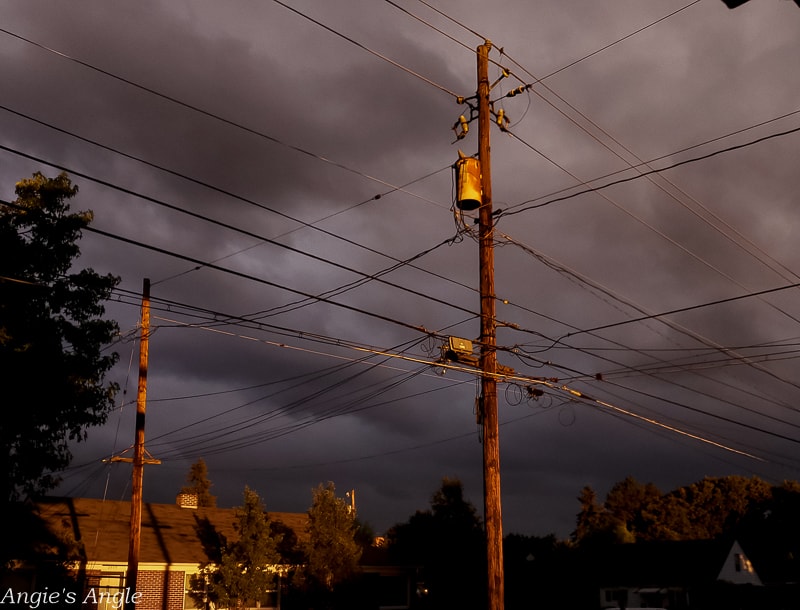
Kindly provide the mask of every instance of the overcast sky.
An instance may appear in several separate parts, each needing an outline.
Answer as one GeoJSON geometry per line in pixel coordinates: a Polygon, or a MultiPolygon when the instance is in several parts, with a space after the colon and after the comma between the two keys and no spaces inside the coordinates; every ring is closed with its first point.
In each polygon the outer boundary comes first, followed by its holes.
{"type": "Polygon", "coordinates": [[[340,494],[355,488],[358,514],[380,532],[425,507],[444,476],[460,477],[472,502],[482,510],[482,450],[474,410],[479,385],[474,371],[432,367],[448,334],[475,340],[479,334],[478,251],[472,220],[453,215],[452,166],[459,152],[477,153],[477,123],[460,142],[451,127],[469,108],[455,99],[476,93],[476,48],[489,38],[493,108],[510,118],[510,134],[492,129],[492,161],[499,358],[518,378],[498,385],[504,532],[567,537],[574,527],[578,492],[587,484],[602,494],[628,474],[667,491],[709,476],[756,475],[773,482],[800,478],[798,349],[800,345],[797,148],[800,144],[800,10],[792,1],[760,0],[730,11],[720,0],[512,1],[369,0],[64,2],[8,0],[0,4],[0,198],[13,199],[15,182],[37,171],[52,176],[65,169],[81,190],[72,207],[95,211],[94,227],[112,236],[85,232],[79,264],[122,277],[109,313],[120,325],[117,410],[75,450],[75,462],[58,494],[128,499],[131,467],[102,461],[132,445],[137,380],[139,303],[144,278],[151,279],[153,301],[146,434],[148,451],[163,464],[145,468],[144,497],[149,502],[172,502],[193,460],[205,458],[220,506],[238,506],[245,484],[259,491],[269,511],[305,511],[315,485],[333,480],[340,494]],[[528,399],[533,378],[554,379],[537,400],[528,399]],[[529,83],[528,92],[508,99],[506,92],[529,83]],[[597,400],[576,399],[570,388],[597,400]]]}

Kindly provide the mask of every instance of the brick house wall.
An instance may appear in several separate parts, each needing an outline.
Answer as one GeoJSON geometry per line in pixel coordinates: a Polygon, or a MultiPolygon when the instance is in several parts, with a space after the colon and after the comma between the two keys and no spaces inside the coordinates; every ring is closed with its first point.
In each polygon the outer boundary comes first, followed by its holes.
{"type": "Polygon", "coordinates": [[[139,572],[137,578],[137,591],[143,594],[137,606],[137,610],[184,610],[184,593],[185,573],[181,571],[161,571],[145,570],[139,572]]]}

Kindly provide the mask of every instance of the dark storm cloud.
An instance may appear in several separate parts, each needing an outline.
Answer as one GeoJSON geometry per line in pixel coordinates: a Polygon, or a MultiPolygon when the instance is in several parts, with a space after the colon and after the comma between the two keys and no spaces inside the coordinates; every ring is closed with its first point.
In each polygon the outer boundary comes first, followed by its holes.
{"type": "MultiPolygon", "coordinates": [[[[85,264],[119,275],[131,296],[108,306],[125,332],[136,329],[142,277],[153,279],[153,297],[202,308],[202,314],[159,302],[151,348],[148,437],[164,464],[148,469],[145,493],[153,501],[171,502],[192,460],[204,455],[222,505],[237,504],[245,483],[263,494],[271,510],[305,510],[315,484],[333,479],[341,491],[356,488],[360,514],[380,530],[424,507],[443,476],[461,476],[471,501],[482,506],[481,457],[473,406],[477,389],[473,376],[349,349],[348,341],[380,350],[405,349],[409,359],[437,358],[439,345],[407,325],[477,337],[477,245],[469,234],[390,274],[351,290],[302,308],[290,304],[380,272],[455,235],[449,166],[460,148],[470,155],[477,150],[476,127],[458,144],[450,128],[463,111],[451,95],[475,91],[475,47],[483,41],[420,3],[408,2],[407,9],[467,45],[463,47],[387,4],[353,0],[344,4],[290,3],[331,30],[276,4],[148,3],[120,6],[95,3],[76,9],[35,2],[7,3],[0,11],[5,29],[159,93],[161,97],[6,34],[1,34],[3,106],[195,180],[187,180],[1,110],[1,144],[240,229],[231,230],[79,177],[79,208],[93,208],[96,228],[236,271],[249,279],[87,232],[82,242],[85,264]],[[249,316],[302,334],[238,323],[226,316],[249,316]],[[362,47],[382,54],[435,84],[397,68],[362,47]],[[445,169],[400,191],[393,188],[445,169]]],[[[788,135],[646,178],[498,219],[497,278],[498,318],[519,328],[500,327],[498,344],[526,352],[500,352],[501,362],[524,376],[560,378],[540,401],[523,400],[525,382],[500,391],[505,531],[566,535],[573,529],[579,489],[589,483],[601,494],[629,474],[667,490],[708,475],[755,473],[772,479],[797,478],[797,444],[713,417],[723,416],[796,437],[796,397],[792,355],[746,366],[721,349],[797,338],[795,291],[670,316],[670,326],[654,319],[587,333],[576,332],[797,281],[795,135],[788,135]],[[572,402],[560,385],[567,384],[620,408],[572,402]],[[704,368],[679,348],[707,348],[704,368]],[[667,425],[719,444],[712,445],[663,427],[667,425]],[[730,451],[726,447],[768,458],[765,463],[730,451]]],[[[500,210],[571,187],[658,156],[658,168],[798,126],[796,115],[682,153],[678,151],[799,109],[800,73],[794,68],[800,13],[778,0],[728,11],[721,2],[615,3],[464,3],[456,17],[497,43],[491,58],[523,78],[502,80],[496,95],[586,57],[526,95],[499,101],[512,119],[513,137],[492,131],[494,206],[500,210]],[[685,6],[673,16],[596,54],[592,53],[685,6]]],[[[77,462],[93,462],[128,444],[133,425],[130,403],[76,448],[77,462]]],[[[4,152],[0,166],[2,197],[11,197],[14,181],[48,166],[4,152]]],[[[132,400],[136,343],[125,338],[116,377],[132,400]]],[[[102,475],[79,470],[62,489],[101,495],[102,475]]],[[[124,497],[129,472],[112,470],[108,494],[124,497]]],[[[632,169],[591,186],[636,173],[632,169]]]]}

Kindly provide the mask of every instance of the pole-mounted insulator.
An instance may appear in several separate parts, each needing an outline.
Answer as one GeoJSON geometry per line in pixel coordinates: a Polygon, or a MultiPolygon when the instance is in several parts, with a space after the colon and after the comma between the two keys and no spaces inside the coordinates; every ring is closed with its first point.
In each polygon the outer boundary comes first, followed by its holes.
{"type": "Polygon", "coordinates": [[[496,122],[502,131],[507,131],[509,120],[506,116],[504,109],[500,109],[497,114],[496,122]]]}
{"type": "Polygon", "coordinates": [[[513,97],[517,95],[521,94],[531,88],[530,84],[522,85],[508,92],[504,97],[513,97]]]}
{"type": "Polygon", "coordinates": [[[463,139],[467,134],[469,130],[469,125],[467,120],[465,116],[461,115],[456,123],[454,124],[452,129],[456,132],[456,136],[457,140],[463,139]]]}

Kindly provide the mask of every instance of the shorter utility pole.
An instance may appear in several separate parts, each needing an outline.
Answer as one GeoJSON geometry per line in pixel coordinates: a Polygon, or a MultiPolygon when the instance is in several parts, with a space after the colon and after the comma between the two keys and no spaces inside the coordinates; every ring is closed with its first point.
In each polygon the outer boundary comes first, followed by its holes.
{"type": "MultiPolygon", "coordinates": [[[[145,457],[144,441],[149,342],[150,326],[150,280],[146,277],[143,282],[143,291],[141,313],[141,325],[139,371],[137,398],[137,406],[132,475],[131,510],[129,550],[126,578],[126,585],[127,591],[126,600],[132,600],[136,592],[141,539],[142,492],[145,457]]],[[[126,601],[125,610],[134,610],[136,605],[133,601],[126,601]]]]}

